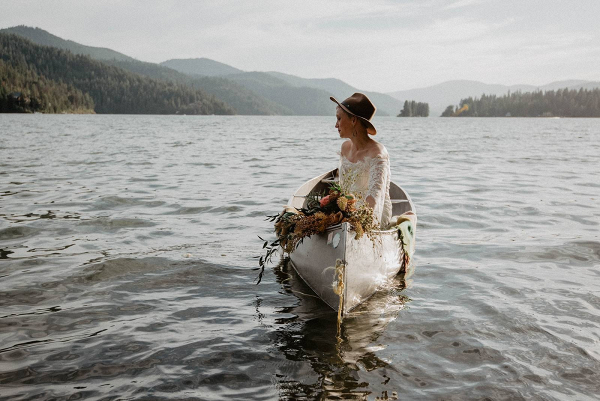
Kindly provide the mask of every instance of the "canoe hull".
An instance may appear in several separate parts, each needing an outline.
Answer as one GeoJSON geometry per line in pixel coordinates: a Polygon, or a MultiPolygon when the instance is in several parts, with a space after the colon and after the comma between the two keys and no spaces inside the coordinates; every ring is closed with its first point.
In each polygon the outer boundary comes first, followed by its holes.
{"type": "MultiPolygon", "coordinates": [[[[306,238],[290,255],[291,265],[311,289],[328,305],[337,311],[342,307],[342,315],[347,313],[370,297],[380,288],[405,268],[403,264],[404,253],[397,230],[378,231],[373,241],[366,234],[357,240],[348,222],[331,227],[324,233],[306,238]],[[341,261],[342,267],[343,282],[342,301],[336,292],[341,261]]],[[[299,208],[304,206],[305,198],[311,191],[320,190],[335,174],[335,170],[308,181],[290,199],[288,205],[299,208]]],[[[393,190],[396,197],[404,196],[404,201],[397,203],[394,212],[415,211],[409,196],[395,184],[393,190]]]]}
{"type": "Polygon", "coordinates": [[[338,285],[338,272],[335,265],[343,262],[343,285],[342,314],[345,314],[372,296],[376,290],[384,285],[401,271],[403,267],[403,252],[399,242],[397,231],[389,232],[383,232],[373,241],[365,235],[358,240],[354,239],[355,234],[348,222],[330,229],[323,234],[315,235],[305,239],[290,256],[291,264],[298,274],[315,293],[334,310],[338,311],[340,306],[340,297],[335,291],[338,285]]]}
{"type": "Polygon", "coordinates": [[[327,230],[324,234],[314,235],[304,239],[302,243],[290,255],[290,260],[297,273],[316,294],[333,309],[338,310],[339,304],[339,296],[334,291],[335,284],[337,280],[336,269],[336,260],[346,261],[345,247],[347,242],[346,239],[347,232],[340,224],[327,230]]]}
{"type": "Polygon", "coordinates": [[[372,296],[376,290],[386,284],[404,268],[403,259],[404,255],[397,231],[379,233],[373,241],[365,235],[358,240],[354,239],[354,234],[350,229],[350,225],[346,223],[349,232],[347,236],[345,264],[345,281],[343,309],[343,315],[372,296]]]}

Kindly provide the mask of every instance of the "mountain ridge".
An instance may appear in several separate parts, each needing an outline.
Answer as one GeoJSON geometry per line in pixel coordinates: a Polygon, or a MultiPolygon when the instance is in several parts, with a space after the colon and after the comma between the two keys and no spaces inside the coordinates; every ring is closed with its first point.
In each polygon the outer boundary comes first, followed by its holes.
{"type": "Polygon", "coordinates": [[[23,25],[18,26],[0,29],[0,33],[9,33],[24,37],[39,45],[55,47],[70,51],[75,54],[81,54],[86,55],[98,60],[109,60],[113,59],[130,61],[136,59],[108,48],[88,46],[80,44],[71,40],[63,39],[40,28],[34,28],[23,25]]]}
{"type": "Polygon", "coordinates": [[[394,116],[398,114],[402,107],[402,103],[391,96],[378,92],[369,91],[358,89],[336,78],[303,78],[292,75],[271,71],[267,73],[280,78],[293,85],[313,87],[327,91],[340,100],[344,99],[356,92],[360,92],[366,94],[376,106],[378,111],[378,115],[389,115],[394,116]]]}
{"type": "MultiPolygon", "coordinates": [[[[287,84],[299,89],[298,96],[307,96],[312,92],[315,96],[313,107],[297,106],[306,112],[311,111],[317,115],[325,115],[330,114],[329,96],[335,96],[341,100],[356,92],[366,93],[377,107],[379,116],[395,115],[400,111],[402,104],[396,99],[386,94],[358,89],[336,78],[304,78],[290,74],[273,71],[243,71],[232,66],[205,58],[198,59],[172,59],[159,64],[168,66],[181,72],[201,76],[220,76],[224,78],[233,80],[244,85],[248,88],[273,101],[280,102],[289,102],[289,100],[276,93],[268,93],[268,88],[274,86],[273,81],[269,80],[268,76],[278,79],[277,87],[283,88],[287,84]],[[260,86],[260,82],[264,83],[267,86],[260,86]],[[325,97],[318,100],[316,96],[325,97]]],[[[292,91],[287,87],[288,92],[292,91]]]]}
{"type": "Polygon", "coordinates": [[[109,53],[97,51],[104,49],[82,45],[72,41],[60,38],[42,29],[23,26],[1,29],[0,31],[9,34],[15,34],[29,40],[38,45],[47,46],[69,51],[75,54],[82,54],[104,63],[118,67],[142,76],[190,86],[195,89],[200,89],[233,107],[238,114],[259,115],[288,114],[295,114],[290,110],[261,97],[242,86],[232,81],[224,81],[218,77],[195,78],[172,69],[155,63],[144,62],[109,49],[109,53]],[[115,55],[123,57],[111,57],[115,55]]]}
{"type": "Polygon", "coordinates": [[[13,33],[31,40],[37,44],[60,48],[78,54],[83,54],[142,76],[174,82],[203,90],[230,105],[239,114],[262,115],[329,115],[331,111],[329,96],[342,99],[356,92],[363,92],[369,96],[378,109],[377,116],[398,115],[405,100],[429,103],[432,116],[439,116],[448,105],[456,105],[463,99],[470,97],[479,97],[483,94],[492,95],[503,95],[510,91],[556,90],[565,88],[574,89],[591,89],[600,87],[600,82],[581,80],[561,80],[538,86],[525,84],[515,85],[490,84],[472,80],[452,80],[429,86],[385,93],[362,90],[356,88],[337,78],[306,78],[275,71],[260,72],[256,71],[247,72],[224,63],[202,57],[191,59],[171,59],[161,63],[147,63],[110,49],[83,45],[73,41],[60,38],[40,28],[33,28],[20,25],[15,27],[0,29],[0,32],[13,33]]]}
{"type": "MultiPolygon", "coordinates": [[[[175,82],[154,79],[135,74],[85,55],[75,54],[70,51],[46,45],[39,45],[19,35],[0,32],[0,59],[7,64],[23,71],[30,71],[48,80],[69,85],[92,98],[95,112],[105,114],[235,114],[230,106],[201,90],[182,85],[175,82]]],[[[45,94],[41,92],[38,96],[40,103],[48,103],[45,94]]],[[[36,78],[27,78],[25,86],[36,78]]],[[[11,89],[19,92],[18,88],[11,89]]]]}
{"type": "Polygon", "coordinates": [[[214,77],[215,76],[223,76],[245,72],[227,64],[210,59],[202,57],[201,58],[183,59],[171,59],[157,64],[159,64],[189,75],[201,75],[214,77]],[[202,74],[197,74],[195,70],[201,70],[205,72],[202,74]]]}
{"type": "MultiPolygon", "coordinates": [[[[233,107],[237,113],[256,115],[266,114],[287,115],[332,115],[331,103],[328,98],[330,94],[311,88],[296,88],[280,80],[274,85],[270,82],[265,73],[259,73],[260,79],[250,73],[241,72],[242,76],[235,79],[229,79],[225,76],[201,76],[197,74],[185,74],[160,64],[142,62],[133,58],[117,57],[118,52],[111,53],[109,57],[94,51],[100,49],[77,44],[76,42],[64,40],[42,29],[21,26],[4,29],[9,33],[18,35],[40,45],[67,50],[75,54],[84,54],[110,65],[121,68],[138,75],[169,82],[187,85],[195,89],[200,89],[233,107]]],[[[230,67],[222,63],[210,60],[208,64],[230,67]]],[[[229,73],[238,70],[231,66],[229,73]]]]}

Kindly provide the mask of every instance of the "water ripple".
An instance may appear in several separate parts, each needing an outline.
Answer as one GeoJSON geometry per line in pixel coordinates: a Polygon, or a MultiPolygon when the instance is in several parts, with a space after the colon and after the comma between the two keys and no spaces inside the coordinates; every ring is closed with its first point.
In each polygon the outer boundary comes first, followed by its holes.
{"type": "Polygon", "coordinates": [[[598,147],[600,131],[597,119],[377,119],[378,136],[392,156],[392,178],[410,193],[419,213],[415,270],[401,276],[347,318],[338,333],[336,315],[319,301],[284,262],[267,273],[260,286],[254,286],[256,259],[262,243],[256,236],[272,235],[266,215],[276,213],[303,181],[336,166],[340,142],[330,117],[293,117],[0,115],[7,133],[0,138],[0,380],[1,399],[199,399],[462,399],[591,400],[600,392],[600,226],[598,147]]]}

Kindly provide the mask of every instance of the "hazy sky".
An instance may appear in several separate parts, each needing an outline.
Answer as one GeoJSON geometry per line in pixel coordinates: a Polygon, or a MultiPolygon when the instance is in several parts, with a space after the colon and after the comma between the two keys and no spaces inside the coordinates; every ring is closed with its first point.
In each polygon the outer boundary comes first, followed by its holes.
{"type": "Polygon", "coordinates": [[[148,0],[139,1],[111,0],[74,0],[54,1],[0,0],[0,28],[21,25],[40,27],[60,37],[91,46],[107,47],[144,61],[159,62],[174,58],[207,57],[247,71],[277,71],[309,78],[335,77],[361,89],[385,92],[427,86],[454,79],[472,79],[488,83],[540,85],[559,80],[570,79],[600,80],[600,0],[594,0],[417,0],[413,1],[387,0],[309,0],[295,1],[273,0],[200,1],[148,0]]]}

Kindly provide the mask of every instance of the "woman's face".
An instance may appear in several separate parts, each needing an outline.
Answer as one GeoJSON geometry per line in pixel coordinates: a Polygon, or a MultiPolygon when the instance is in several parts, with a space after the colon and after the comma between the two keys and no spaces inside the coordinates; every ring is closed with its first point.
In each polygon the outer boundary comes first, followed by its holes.
{"type": "Polygon", "coordinates": [[[340,136],[340,138],[350,138],[352,135],[354,127],[352,121],[351,117],[338,106],[336,110],[336,121],[335,128],[337,128],[340,136]]]}

